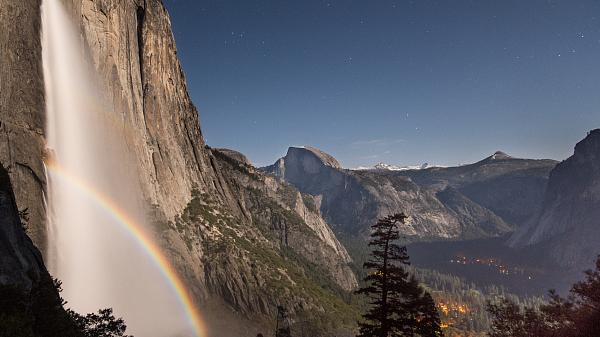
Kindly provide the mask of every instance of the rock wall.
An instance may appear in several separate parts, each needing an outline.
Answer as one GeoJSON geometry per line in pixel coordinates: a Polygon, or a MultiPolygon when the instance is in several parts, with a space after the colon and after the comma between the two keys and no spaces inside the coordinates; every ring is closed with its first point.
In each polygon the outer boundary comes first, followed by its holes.
{"type": "Polygon", "coordinates": [[[538,246],[549,253],[560,265],[577,269],[589,268],[600,251],[600,185],[600,128],[589,132],[586,138],[579,142],[575,147],[574,153],[571,157],[560,163],[552,170],[541,210],[537,214],[528,226],[515,233],[509,242],[513,247],[532,246],[538,246]]]}
{"type": "Polygon", "coordinates": [[[41,61],[40,20],[40,0],[0,0],[0,160],[8,170],[15,189],[16,200],[19,210],[27,210],[29,214],[28,233],[40,249],[45,250],[45,213],[43,192],[46,184],[42,158],[45,145],[44,136],[44,92],[43,71],[41,61]]]}

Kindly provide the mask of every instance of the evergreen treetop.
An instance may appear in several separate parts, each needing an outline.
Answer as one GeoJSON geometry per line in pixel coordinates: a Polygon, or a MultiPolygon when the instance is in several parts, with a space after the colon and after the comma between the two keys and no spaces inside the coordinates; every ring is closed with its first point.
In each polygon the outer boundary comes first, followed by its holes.
{"type": "Polygon", "coordinates": [[[357,293],[366,295],[369,299],[370,308],[363,316],[364,321],[359,323],[360,337],[398,337],[402,336],[421,337],[433,337],[442,336],[439,315],[432,298],[404,268],[409,262],[409,257],[405,246],[398,245],[396,240],[400,239],[399,224],[405,224],[407,217],[404,213],[398,213],[379,220],[371,228],[371,239],[368,246],[373,248],[369,259],[363,266],[370,271],[365,278],[366,286],[358,290],[357,293]]]}

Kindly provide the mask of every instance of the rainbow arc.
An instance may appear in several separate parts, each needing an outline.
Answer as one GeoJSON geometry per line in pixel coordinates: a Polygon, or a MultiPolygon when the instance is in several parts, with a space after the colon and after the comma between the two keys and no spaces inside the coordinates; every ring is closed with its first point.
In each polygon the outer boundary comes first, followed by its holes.
{"type": "Polygon", "coordinates": [[[153,239],[146,231],[143,226],[134,220],[124,211],[110,199],[79,178],[75,175],[69,173],[53,160],[46,160],[45,166],[53,179],[59,179],[75,188],[84,196],[88,198],[120,225],[131,238],[135,242],[154,263],[167,283],[176,295],[183,309],[196,337],[204,337],[208,336],[206,327],[203,320],[200,312],[194,302],[192,296],[179,275],[170,262],[162,252],[161,248],[155,243],[153,239]]]}

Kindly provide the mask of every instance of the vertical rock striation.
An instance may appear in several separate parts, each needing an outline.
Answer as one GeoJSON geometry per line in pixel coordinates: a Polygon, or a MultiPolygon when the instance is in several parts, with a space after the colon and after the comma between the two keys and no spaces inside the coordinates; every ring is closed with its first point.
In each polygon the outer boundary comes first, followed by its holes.
{"type": "Polygon", "coordinates": [[[0,0],[0,160],[8,170],[15,189],[16,200],[19,210],[27,210],[29,217],[28,229],[29,234],[40,249],[45,250],[45,213],[43,192],[46,184],[42,158],[45,145],[43,130],[45,121],[44,112],[44,88],[42,64],[40,33],[41,20],[40,15],[40,0],[0,0]]]}

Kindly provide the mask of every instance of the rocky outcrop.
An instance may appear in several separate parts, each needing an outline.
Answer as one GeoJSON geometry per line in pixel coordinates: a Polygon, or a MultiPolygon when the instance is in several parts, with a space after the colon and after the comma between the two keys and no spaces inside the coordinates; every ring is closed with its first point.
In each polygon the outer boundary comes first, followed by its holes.
{"type": "Polygon", "coordinates": [[[347,234],[366,237],[371,224],[377,219],[402,210],[410,216],[408,224],[403,230],[404,234],[418,240],[467,238],[492,236],[501,234],[511,230],[511,226],[491,212],[476,204],[465,196],[450,198],[448,193],[443,193],[448,184],[418,184],[409,176],[392,171],[372,170],[361,170],[355,171],[342,169],[333,157],[311,148],[291,147],[285,157],[263,170],[294,185],[301,191],[321,198],[321,209],[327,221],[333,225],[336,231],[347,234]]]}
{"type": "Polygon", "coordinates": [[[42,260],[41,255],[24,232],[16,204],[10,180],[8,173],[2,165],[0,165],[0,272],[0,285],[11,285],[20,287],[26,291],[30,291],[42,278],[48,276],[42,260]]]}
{"type": "Polygon", "coordinates": [[[223,148],[217,148],[215,150],[245,165],[252,166],[252,162],[243,154],[237,151],[229,149],[223,148]]]}
{"type": "Polygon", "coordinates": [[[600,252],[600,185],[600,128],[588,133],[587,137],[576,145],[574,153],[571,157],[557,165],[551,172],[547,190],[544,196],[542,207],[530,224],[514,234],[509,243],[514,247],[531,246],[537,246],[546,251],[561,265],[567,267],[573,267],[577,269],[588,268],[600,252]]]}

